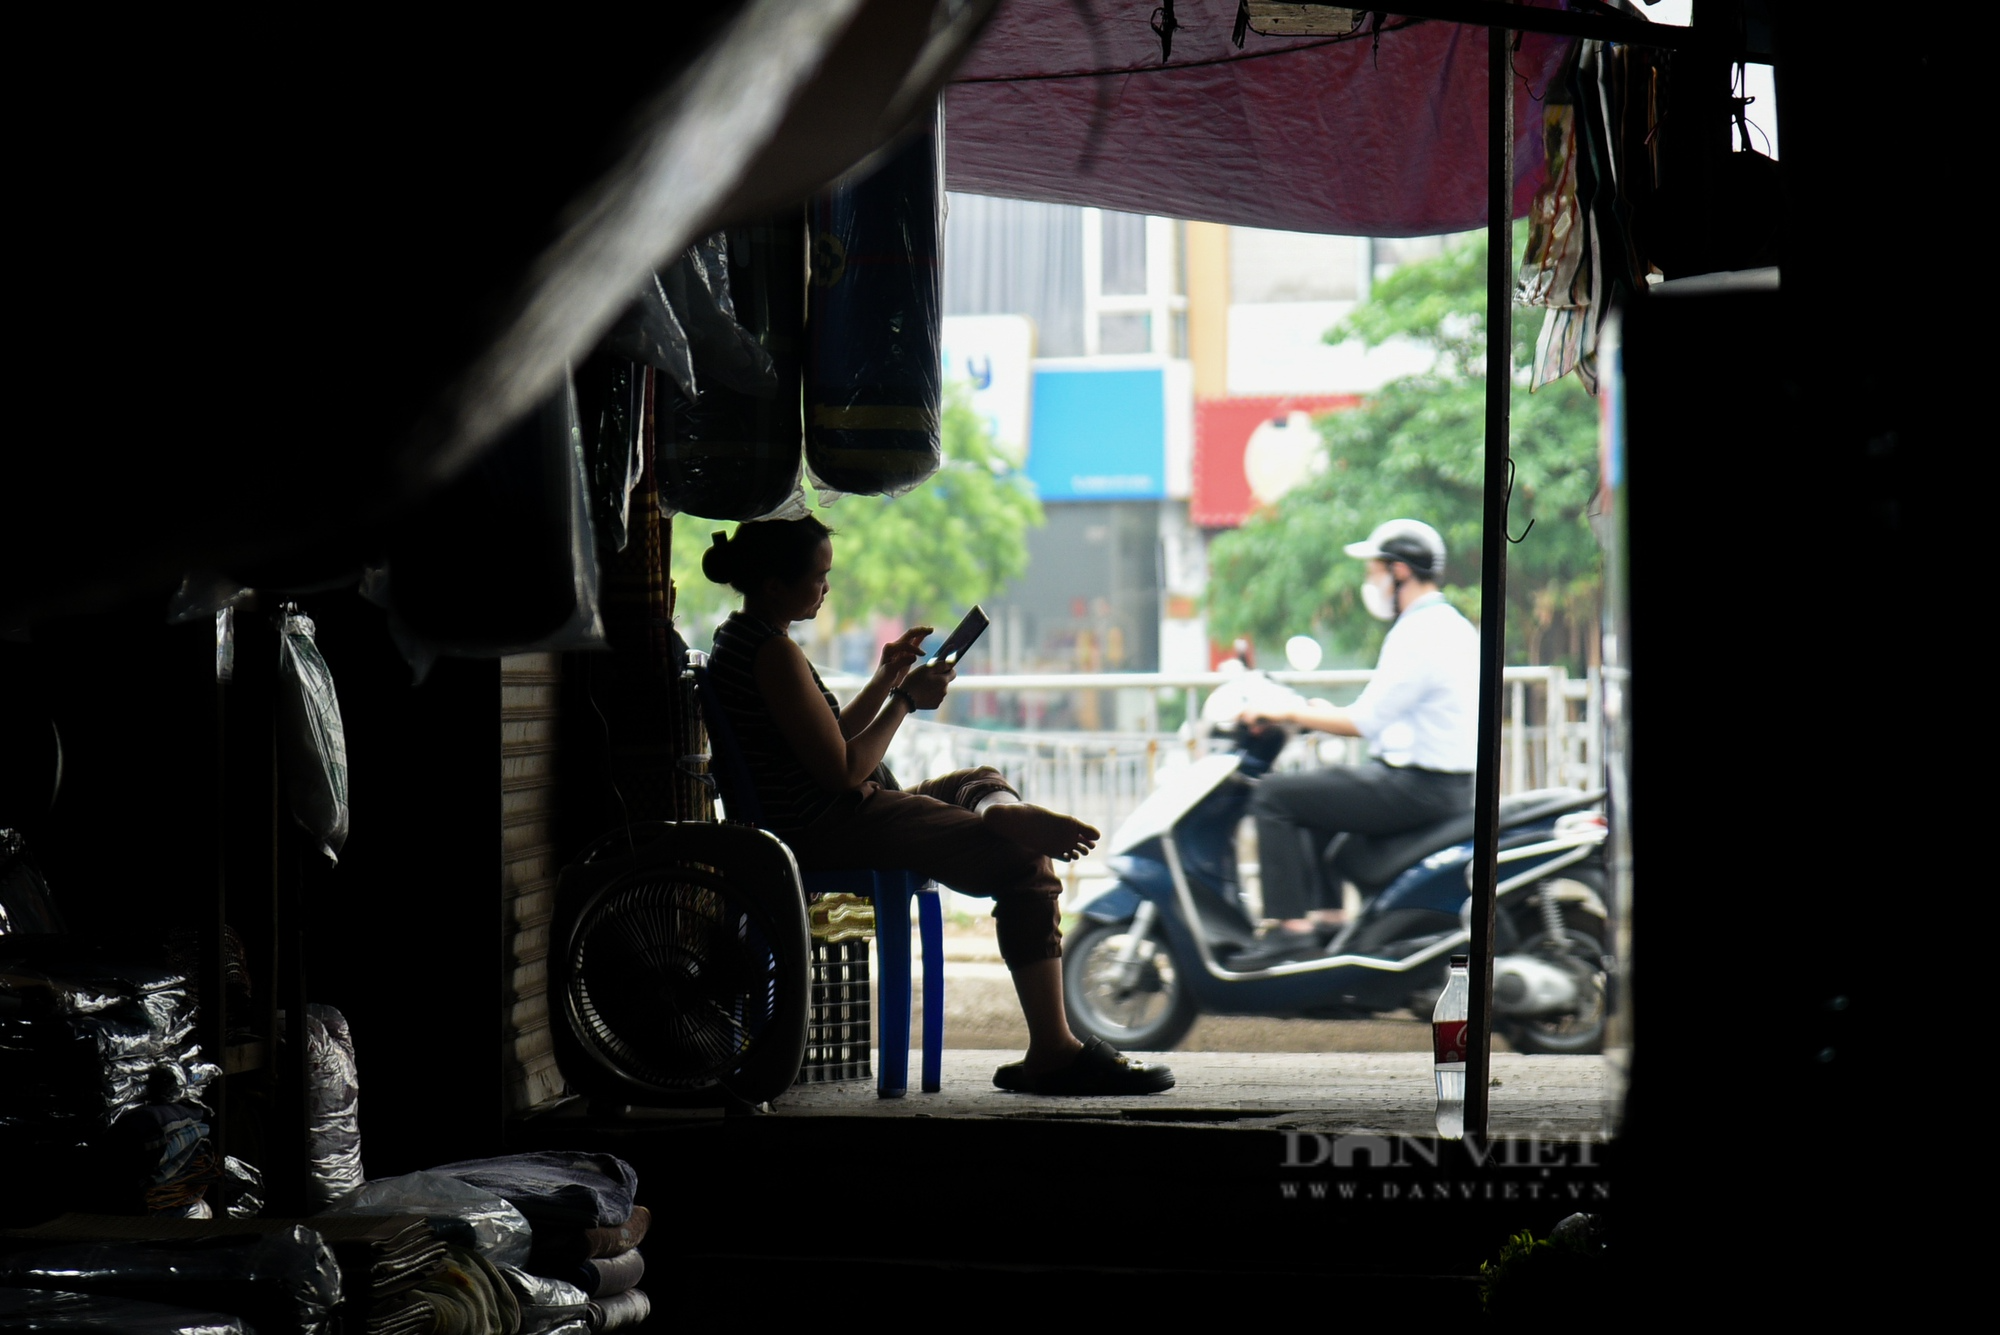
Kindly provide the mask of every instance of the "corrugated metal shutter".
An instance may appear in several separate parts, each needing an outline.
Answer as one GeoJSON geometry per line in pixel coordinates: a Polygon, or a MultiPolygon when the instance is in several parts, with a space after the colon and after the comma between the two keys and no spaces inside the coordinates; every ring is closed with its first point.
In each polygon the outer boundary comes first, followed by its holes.
{"type": "Polygon", "coordinates": [[[503,973],[504,1065],[507,1112],[515,1113],[550,1104],[566,1091],[552,1049],[547,988],[547,959],[557,871],[555,845],[555,769],[561,658],[556,653],[514,655],[501,660],[501,744],[502,906],[506,953],[503,973]]]}

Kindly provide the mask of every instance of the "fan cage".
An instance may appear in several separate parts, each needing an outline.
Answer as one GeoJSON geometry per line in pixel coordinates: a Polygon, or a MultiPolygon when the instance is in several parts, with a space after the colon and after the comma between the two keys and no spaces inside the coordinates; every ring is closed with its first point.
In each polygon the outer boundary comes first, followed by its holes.
{"type": "Polygon", "coordinates": [[[566,1001],[577,1037],[593,1059],[625,1080],[664,1090],[696,1090],[716,1085],[744,1064],[774,1018],[778,1000],[778,959],[768,928],[728,885],[701,876],[699,868],[682,867],[673,874],[654,874],[613,883],[585,908],[568,945],[566,1001]]]}

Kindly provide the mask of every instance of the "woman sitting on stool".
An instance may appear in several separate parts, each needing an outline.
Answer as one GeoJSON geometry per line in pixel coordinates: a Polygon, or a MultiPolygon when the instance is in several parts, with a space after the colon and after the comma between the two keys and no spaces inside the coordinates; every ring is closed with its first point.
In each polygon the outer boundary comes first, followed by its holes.
{"type": "Polygon", "coordinates": [[[1099,1095],[1157,1092],[1175,1083],[1166,1067],[1127,1060],[1100,1039],[1083,1045],[1068,1027],[1063,1000],[1057,880],[1050,859],[1074,860],[1094,846],[1099,831],[1073,818],[1027,803],[991,767],[956,771],[904,792],[881,784],[876,773],[904,716],[940,705],[955,674],[951,663],[916,666],[928,627],[918,627],[885,646],[871,680],[843,710],[786,632],[792,622],[814,618],[826,596],[833,557],[830,530],[814,517],[740,524],[733,539],[718,531],[702,562],[708,579],[735,587],[745,602],[717,631],[708,669],[718,703],[734,728],[768,825],[790,846],[802,870],[893,868],[914,871],[965,894],[992,898],[999,941],[1031,1035],[1026,1056],[995,1071],[999,1088],[1040,1094],[1099,1095]]]}

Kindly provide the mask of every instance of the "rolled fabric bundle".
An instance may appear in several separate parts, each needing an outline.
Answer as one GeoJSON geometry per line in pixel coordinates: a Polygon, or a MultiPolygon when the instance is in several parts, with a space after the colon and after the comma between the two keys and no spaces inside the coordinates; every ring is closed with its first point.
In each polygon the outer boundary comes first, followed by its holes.
{"type": "Polygon", "coordinates": [[[615,1256],[588,1259],[566,1267],[558,1277],[574,1285],[593,1298],[605,1297],[625,1292],[638,1286],[643,1279],[645,1268],[643,1254],[634,1249],[615,1256]]]}
{"type": "Polygon", "coordinates": [[[617,1225],[579,1230],[544,1228],[536,1231],[530,1266],[550,1273],[588,1260],[616,1257],[632,1251],[644,1241],[650,1225],[650,1210],[644,1206],[634,1206],[630,1216],[617,1225]]]}
{"type": "Polygon", "coordinates": [[[805,376],[807,468],[820,489],[844,493],[900,495],[929,478],[941,465],[942,366],[943,103],[928,123],[867,176],[839,183],[811,203],[812,267],[805,376]]]}
{"type": "Polygon", "coordinates": [[[644,1322],[651,1313],[650,1299],[644,1292],[634,1289],[591,1302],[588,1307],[591,1331],[612,1331],[634,1327],[644,1322]]]}

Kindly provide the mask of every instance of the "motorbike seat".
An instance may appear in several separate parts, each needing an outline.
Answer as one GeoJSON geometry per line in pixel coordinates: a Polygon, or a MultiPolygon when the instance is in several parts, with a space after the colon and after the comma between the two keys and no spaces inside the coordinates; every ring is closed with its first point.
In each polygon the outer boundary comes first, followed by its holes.
{"type": "MultiPolygon", "coordinates": [[[[1473,837],[1475,816],[1471,811],[1405,832],[1384,836],[1345,835],[1330,842],[1323,856],[1332,872],[1354,882],[1366,895],[1382,888],[1408,867],[1435,852],[1469,841],[1473,837]]],[[[1548,787],[1501,798],[1498,819],[1502,830],[1538,822],[1600,801],[1603,793],[1548,787]]]]}

